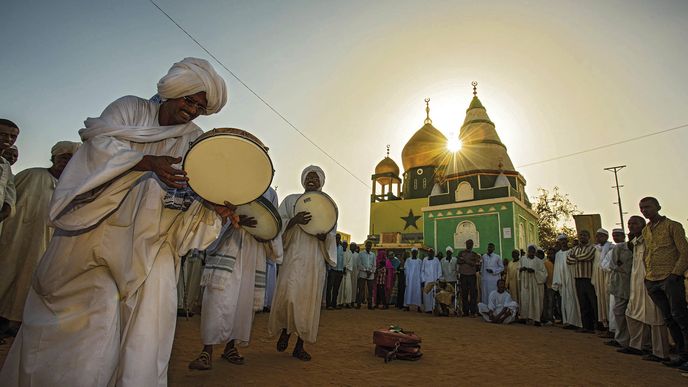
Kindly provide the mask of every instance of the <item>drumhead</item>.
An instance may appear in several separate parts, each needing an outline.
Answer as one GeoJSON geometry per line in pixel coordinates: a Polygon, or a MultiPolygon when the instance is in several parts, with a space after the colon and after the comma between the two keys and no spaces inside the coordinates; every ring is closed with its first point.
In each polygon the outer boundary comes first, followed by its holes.
{"type": "Polygon", "coordinates": [[[208,133],[203,135],[192,144],[185,157],[183,167],[189,179],[189,185],[194,192],[209,202],[222,205],[226,201],[238,206],[251,202],[260,197],[268,188],[272,181],[274,172],[272,162],[266,151],[257,143],[249,139],[234,134],[218,132],[208,133]]]}
{"type": "Polygon", "coordinates": [[[305,210],[311,214],[311,221],[305,225],[299,225],[303,231],[309,234],[314,235],[327,233],[333,230],[336,225],[338,218],[338,209],[333,199],[323,192],[317,191],[311,191],[303,194],[299,197],[295,205],[294,210],[295,214],[305,210]]]}
{"type": "Polygon", "coordinates": [[[235,212],[238,215],[244,215],[255,218],[257,222],[256,228],[244,227],[246,231],[259,241],[266,242],[273,240],[278,236],[282,228],[282,221],[277,210],[268,199],[261,196],[253,202],[238,206],[235,212]]]}

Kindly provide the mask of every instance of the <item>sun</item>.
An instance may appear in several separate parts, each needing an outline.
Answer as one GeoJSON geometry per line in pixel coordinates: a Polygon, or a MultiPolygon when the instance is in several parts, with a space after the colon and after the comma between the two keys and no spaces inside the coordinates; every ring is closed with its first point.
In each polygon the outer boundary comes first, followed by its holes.
{"type": "Polygon", "coordinates": [[[447,148],[450,152],[455,153],[461,150],[462,146],[462,145],[461,141],[457,138],[450,138],[447,143],[447,148]]]}

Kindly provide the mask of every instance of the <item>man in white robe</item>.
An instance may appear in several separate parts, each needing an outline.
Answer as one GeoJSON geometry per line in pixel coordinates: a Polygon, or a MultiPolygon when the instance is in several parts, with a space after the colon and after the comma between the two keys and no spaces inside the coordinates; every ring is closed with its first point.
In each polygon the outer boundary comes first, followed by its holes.
{"type": "MultiPolygon", "coordinates": [[[[225,345],[222,358],[232,364],[244,364],[244,358],[239,353],[237,345],[248,345],[254,317],[254,304],[256,300],[261,307],[264,300],[264,292],[255,292],[256,288],[265,289],[265,274],[260,275],[264,264],[260,258],[265,257],[278,264],[282,259],[282,251],[281,235],[271,242],[262,243],[256,240],[245,228],[257,225],[255,218],[241,216],[237,225],[227,221],[220,236],[206,251],[206,263],[201,284],[204,289],[201,317],[201,336],[204,346],[199,356],[189,364],[189,369],[208,370],[212,368],[213,345],[225,345]]],[[[276,192],[271,188],[262,196],[272,202],[276,209],[279,205],[276,192]]]]}
{"type": "Polygon", "coordinates": [[[645,286],[645,280],[646,270],[644,260],[646,247],[642,232],[646,225],[645,218],[638,216],[631,216],[628,221],[629,236],[633,252],[633,260],[631,272],[631,280],[628,304],[626,310],[626,321],[630,338],[628,347],[618,349],[618,352],[627,354],[642,355],[643,360],[660,362],[669,359],[670,354],[669,333],[660,309],[655,304],[649,295],[645,286]],[[643,351],[651,347],[651,353],[647,354],[643,351]]]}
{"type": "Polygon", "coordinates": [[[355,301],[354,290],[352,287],[352,278],[354,271],[354,267],[357,261],[358,255],[356,252],[357,243],[351,242],[348,246],[348,250],[345,251],[344,256],[344,273],[338,297],[338,304],[348,308],[352,308],[355,301]]]}
{"type": "Polygon", "coordinates": [[[365,298],[368,310],[373,310],[373,293],[375,274],[375,254],[372,250],[372,241],[366,241],[364,250],[357,255],[357,271],[358,273],[356,297],[356,308],[359,310],[365,298]]]}
{"type": "Polygon", "coordinates": [[[512,260],[508,263],[506,276],[506,286],[513,300],[519,303],[520,298],[519,297],[520,286],[519,282],[520,266],[520,262],[521,256],[519,250],[512,250],[512,260]]]}
{"type": "Polygon", "coordinates": [[[441,265],[439,259],[434,256],[434,251],[431,249],[428,256],[423,259],[421,269],[421,280],[423,284],[423,301],[424,311],[427,313],[432,313],[435,305],[435,300],[436,286],[442,274],[441,265]]]}
{"type": "Polygon", "coordinates": [[[518,304],[514,301],[506,290],[505,280],[500,278],[497,282],[497,288],[491,292],[488,298],[488,303],[479,303],[478,308],[479,312],[483,317],[486,322],[502,324],[508,324],[514,321],[518,313],[518,304]]]}
{"type": "Polygon", "coordinates": [[[232,206],[210,206],[201,200],[191,200],[185,211],[165,207],[164,200],[168,190],[184,188],[187,178],[175,165],[180,162],[191,142],[203,133],[192,121],[199,115],[217,113],[226,103],[226,84],[208,62],[201,59],[187,58],[174,65],[158,84],[159,103],[128,95],[111,103],[98,118],[89,118],[80,133],[83,143],[62,173],[50,203],[49,218],[55,230],[47,250],[37,267],[25,307],[22,326],[0,373],[0,379],[7,386],[45,385],[50,386],[150,386],[167,384],[167,371],[176,322],[176,287],[179,258],[192,248],[205,249],[217,236],[221,227],[221,217],[230,216],[232,206]]]}
{"type": "Polygon", "coordinates": [[[19,153],[18,149],[16,145],[12,145],[11,147],[4,150],[4,151],[0,152],[0,157],[1,157],[5,158],[12,167],[18,160],[19,154],[19,153]]]}
{"type": "MultiPolygon", "coordinates": [[[[304,341],[314,343],[317,338],[322,298],[327,266],[335,267],[337,255],[335,226],[331,232],[314,236],[306,233],[298,225],[307,224],[315,214],[304,212],[294,213],[294,207],[301,194],[291,194],[284,199],[279,208],[283,223],[284,258],[277,281],[276,292],[271,309],[268,328],[271,335],[280,334],[276,349],[282,353],[288,346],[290,335],[295,332],[298,337],[292,355],[300,360],[307,361],[312,357],[303,349],[304,341]]],[[[301,182],[306,192],[320,191],[325,182],[324,172],[318,166],[309,166],[302,171],[301,182]]]]}
{"type": "MultiPolygon", "coordinates": [[[[13,213],[15,207],[16,195],[14,180],[11,169],[11,165],[4,157],[0,156],[0,231],[5,219],[13,213]]],[[[6,119],[0,119],[0,152],[4,152],[13,146],[19,134],[19,127],[13,122],[6,119]]]]}
{"type": "Polygon", "coordinates": [[[276,263],[270,260],[266,260],[266,286],[263,307],[263,312],[269,312],[272,302],[276,285],[277,265],[276,263]]]}
{"type": "Polygon", "coordinates": [[[554,272],[552,283],[552,289],[559,292],[561,299],[562,322],[565,329],[575,330],[582,327],[578,300],[576,292],[574,274],[572,268],[567,264],[566,260],[569,249],[568,238],[565,234],[560,234],[557,239],[559,250],[555,256],[554,272]]]}
{"type": "Polygon", "coordinates": [[[610,311],[610,331],[613,323],[614,329],[614,338],[604,344],[617,347],[628,347],[630,338],[625,316],[630,292],[631,271],[633,258],[633,254],[625,241],[625,235],[622,229],[613,229],[612,234],[615,244],[613,248],[607,255],[603,261],[602,265],[604,269],[611,270],[610,279],[608,286],[608,290],[613,307],[610,311]]]}
{"type": "Polygon", "coordinates": [[[497,289],[497,281],[501,278],[501,274],[504,270],[504,264],[502,259],[499,255],[494,254],[495,246],[493,243],[489,243],[488,246],[487,253],[482,256],[481,265],[481,295],[483,303],[487,303],[490,293],[497,289]]]}
{"type": "Polygon", "coordinates": [[[404,306],[406,311],[410,310],[410,306],[417,306],[419,313],[422,302],[421,274],[422,262],[418,257],[419,250],[414,247],[411,251],[411,257],[404,262],[406,284],[404,298],[404,306]]]}
{"type": "Polygon", "coordinates": [[[0,234],[0,290],[0,317],[10,320],[9,334],[16,335],[22,318],[24,306],[36,265],[46,250],[52,234],[52,229],[48,224],[48,205],[58,179],[72,156],[80,146],[77,142],[61,141],[51,148],[51,158],[52,166],[48,168],[28,168],[15,176],[16,195],[16,212],[4,222],[5,226],[0,234]]]}
{"type": "Polygon", "coordinates": [[[547,278],[547,271],[542,260],[535,256],[537,249],[534,245],[529,245],[527,249],[527,255],[520,260],[520,268],[519,279],[520,289],[519,293],[520,297],[520,316],[525,319],[533,321],[535,326],[540,326],[540,320],[542,313],[544,298],[544,285],[547,278]]]}
{"type": "Polygon", "coordinates": [[[609,319],[610,299],[608,290],[608,286],[611,273],[610,269],[605,269],[602,264],[603,260],[615,245],[609,241],[609,232],[601,227],[596,233],[596,243],[595,247],[598,252],[593,263],[593,274],[591,282],[595,289],[597,300],[597,315],[598,327],[602,332],[599,336],[613,338],[613,334],[609,324],[609,319]]]}

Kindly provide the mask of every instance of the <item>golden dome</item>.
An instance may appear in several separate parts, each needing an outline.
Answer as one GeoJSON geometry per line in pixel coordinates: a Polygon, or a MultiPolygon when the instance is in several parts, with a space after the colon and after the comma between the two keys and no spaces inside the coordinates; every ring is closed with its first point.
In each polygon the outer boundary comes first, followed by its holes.
{"type": "Polygon", "coordinates": [[[416,132],[406,144],[402,151],[402,163],[405,171],[418,167],[429,166],[438,166],[447,151],[447,138],[437,129],[432,125],[432,121],[429,117],[429,99],[425,99],[427,116],[425,120],[425,125],[416,132]]]}
{"type": "Polygon", "coordinates": [[[378,175],[378,174],[391,173],[395,176],[399,176],[400,170],[397,164],[391,158],[387,156],[381,161],[377,165],[375,169],[375,174],[378,175]]]}

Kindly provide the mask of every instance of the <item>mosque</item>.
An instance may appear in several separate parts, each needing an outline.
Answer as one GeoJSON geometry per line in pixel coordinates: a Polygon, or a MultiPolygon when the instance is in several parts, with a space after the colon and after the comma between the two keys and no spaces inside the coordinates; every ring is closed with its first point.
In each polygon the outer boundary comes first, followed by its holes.
{"type": "Polygon", "coordinates": [[[448,150],[448,139],[433,125],[430,116],[429,99],[426,99],[426,118],[422,127],[411,137],[402,150],[403,176],[397,163],[389,157],[389,147],[386,157],[378,163],[372,176],[373,184],[371,199],[369,239],[374,241],[374,248],[387,249],[431,248],[443,250],[451,245],[455,250],[465,248],[465,240],[472,239],[477,252],[485,252],[490,241],[495,244],[497,253],[508,258],[512,249],[525,249],[527,245],[538,241],[537,214],[532,208],[525,191],[526,180],[515,168],[485,108],[477,96],[477,82],[473,82],[473,97],[468,107],[458,138],[462,145],[458,152],[448,150]]]}

